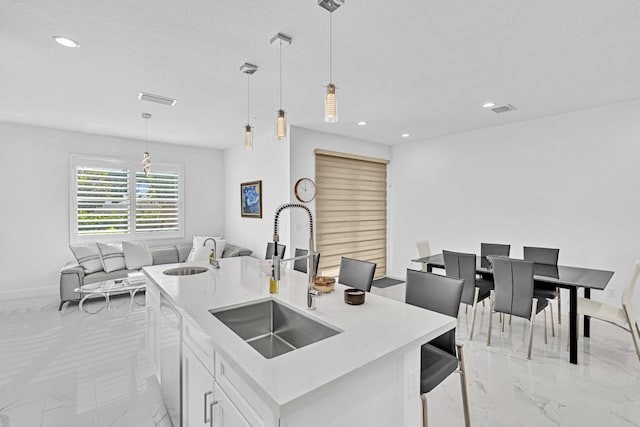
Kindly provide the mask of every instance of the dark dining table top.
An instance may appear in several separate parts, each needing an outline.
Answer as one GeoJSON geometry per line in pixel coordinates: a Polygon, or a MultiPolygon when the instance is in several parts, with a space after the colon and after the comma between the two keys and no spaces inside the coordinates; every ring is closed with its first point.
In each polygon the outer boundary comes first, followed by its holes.
{"type": "MultiPolygon", "coordinates": [[[[581,287],[598,290],[604,290],[615,272],[611,271],[559,265],[537,264],[534,265],[534,279],[538,281],[545,282],[561,287],[569,288],[572,287],[581,287]]],[[[424,263],[437,268],[444,268],[443,254],[432,255],[432,256],[413,259],[412,262],[424,263]]],[[[489,262],[486,257],[476,256],[476,271],[479,273],[492,273],[489,262]]]]}

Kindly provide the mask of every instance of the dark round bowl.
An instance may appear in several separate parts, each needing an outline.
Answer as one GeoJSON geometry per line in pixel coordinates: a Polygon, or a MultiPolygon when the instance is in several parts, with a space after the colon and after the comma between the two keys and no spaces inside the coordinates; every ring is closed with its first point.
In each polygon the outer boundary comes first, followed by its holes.
{"type": "Polygon", "coordinates": [[[344,290],[344,300],[346,304],[353,305],[362,305],[365,301],[365,292],[361,290],[357,289],[351,289],[353,288],[344,290]]]}

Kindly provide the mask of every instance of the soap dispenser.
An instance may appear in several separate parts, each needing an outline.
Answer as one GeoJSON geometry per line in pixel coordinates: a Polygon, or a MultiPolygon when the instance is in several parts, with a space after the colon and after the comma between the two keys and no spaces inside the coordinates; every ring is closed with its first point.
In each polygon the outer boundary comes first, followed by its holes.
{"type": "Polygon", "coordinates": [[[219,265],[218,261],[216,259],[215,249],[212,249],[210,254],[209,257],[209,263],[212,267],[217,269],[220,268],[219,265]]]}

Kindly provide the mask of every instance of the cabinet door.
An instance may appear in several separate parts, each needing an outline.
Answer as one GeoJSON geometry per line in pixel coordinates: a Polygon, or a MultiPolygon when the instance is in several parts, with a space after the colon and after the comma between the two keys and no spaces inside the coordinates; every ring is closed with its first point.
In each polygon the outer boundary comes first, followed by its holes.
{"type": "Polygon", "coordinates": [[[183,348],[183,405],[183,426],[194,427],[209,427],[213,424],[211,420],[212,414],[212,405],[214,402],[214,378],[202,364],[189,347],[185,345],[183,348]]]}
{"type": "Polygon", "coordinates": [[[219,385],[215,382],[215,404],[213,405],[214,415],[214,427],[251,427],[251,425],[229,398],[219,385]]]}
{"type": "Polygon", "coordinates": [[[159,290],[152,283],[148,283],[146,293],[145,291],[146,311],[146,329],[147,349],[152,367],[153,373],[159,381],[160,379],[160,366],[159,331],[159,322],[160,300],[159,290]]]}

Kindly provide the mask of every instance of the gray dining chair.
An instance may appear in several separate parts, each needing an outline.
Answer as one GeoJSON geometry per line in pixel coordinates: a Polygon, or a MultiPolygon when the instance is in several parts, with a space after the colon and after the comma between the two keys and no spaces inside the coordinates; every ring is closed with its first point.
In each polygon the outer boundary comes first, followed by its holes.
{"type": "MultiPolygon", "coordinates": [[[[548,266],[553,266],[557,267],[559,255],[559,249],[539,247],[531,247],[525,246],[523,256],[524,260],[531,261],[542,266],[543,269],[548,266]]],[[[561,324],[561,292],[559,288],[551,284],[539,281],[534,281],[534,293],[536,297],[544,298],[550,301],[555,299],[557,302],[558,324],[561,324]]],[[[555,328],[553,322],[553,306],[549,304],[552,323],[552,336],[555,336],[555,328]]]]}
{"type": "MultiPolygon", "coordinates": [[[[300,272],[307,273],[308,259],[304,258],[306,259],[301,259],[295,260],[293,265],[293,269],[300,272]]],[[[319,265],[320,253],[316,252],[314,254],[314,277],[317,277],[318,265],[319,265]]],[[[304,249],[296,248],[295,251],[295,257],[305,256],[308,254],[308,250],[304,249]]]]}
{"type": "MultiPolygon", "coordinates": [[[[491,345],[493,312],[512,315],[530,320],[528,344],[528,359],[531,359],[535,316],[546,308],[548,301],[543,298],[539,299],[534,296],[534,262],[519,260],[509,258],[489,256],[493,271],[495,288],[492,292],[489,321],[487,345],[491,345]]],[[[546,315],[544,319],[545,325],[545,345],[547,342],[546,315]]],[[[504,320],[502,326],[504,331],[504,320]]]]}
{"type": "MultiPolygon", "coordinates": [[[[506,256],[507,258],[510,254],[510,244],[506,244],[486,243],[482,242],[480,254],[481,254],[481,262],[483,266],[488,267],[488,260],[485,258],[489,255],[506,256]]],[[[481,273],[481,277],[487,280],[493,280],[492,274],[488,273],[481,273]]]]}
{"type": "MultiPolygon", "coordinates": [[[[455,335],[455,327],[453,329],[421,346],[421,376],[420,389],[422,404],[423,426],[428,426],[427,394],[440,384],[453,373],[459,371],[465,422],[466,427],[470,427],[470,421],[463,348],[461,344],[456,344],[455,335]]],[[[409,269],[407,269],[405,302],[409,304],[456,318],[458,316],[463,288],[464,280],[409,269]]]]}
{"type": "Polygon", "coordinates": [[[339,273],[339,283],[354,288],[368,292],[370,292],[376,267],[375,263],[343,257],[342,256],[339,273]]]}
{"type": "MultiPolygon", "coordinates": [[[[265,260],[269,260],[273,258],[274,252],[274,243],[272,242],[268,242],[266,251],[265,256],[265,260]]],[[[278,255],[282,260],[284,257],[286,249],[286,245],[284,245],[278,244],[277,249],[278,247],[278,255]]]]}
{"type": "Polygon", "coordinates": [[[476,254],[461,253],[443,250],[443,255],[446,274],[447,276],[464,280],[464,285],[461,299],[461,303],[472,306],[472,317],[469,340],[473,339],[478,302],[482,301],[489,297],[492,286],[492,281],[485,279],[476,277],[476,254]]]}

